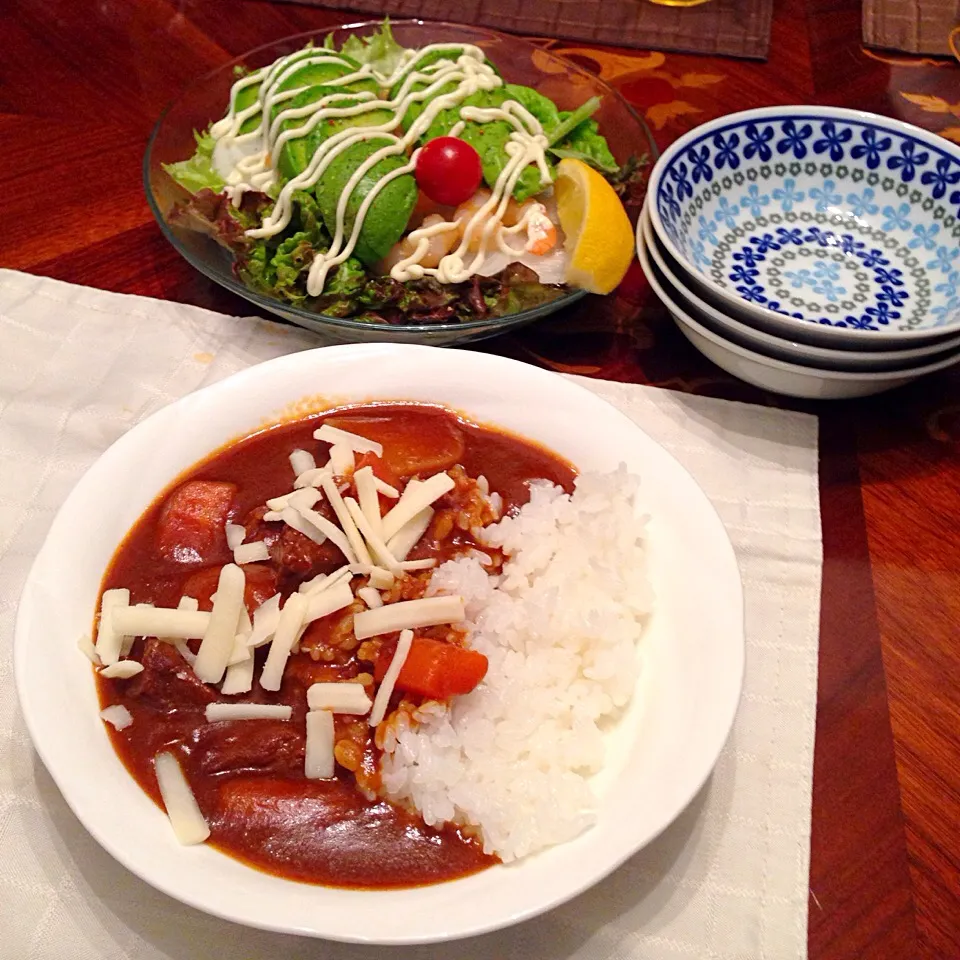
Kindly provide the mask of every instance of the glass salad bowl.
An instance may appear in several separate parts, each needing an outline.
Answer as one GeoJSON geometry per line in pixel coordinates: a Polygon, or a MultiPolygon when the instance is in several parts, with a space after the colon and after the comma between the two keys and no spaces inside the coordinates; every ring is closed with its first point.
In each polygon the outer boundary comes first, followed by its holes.
{"type": "MultiPolygon", "coordinates": [[[[329,316],[284,302],[247,287],[233,273],[233,254],[207,235],[169,223],[169,214],[175,205],[190,195],[165,172],[163,165],[189,158],[195,150],[194,131],[202,131],[224,114],[238,65],[253,70],[304,47],[311,40],[320,45],[329,32],[338,50],[351,35],[366,36],[380,28],[377,20],[326,30],[301,33],[249,51],[196,81],[166,108],[156,124],[148,144],[143,167],[144,186],[149,205],[163,233],[179,253],[205,276],[263,309],[334,341],[387,341],[444,345],[490,337],[561,310],[586,295],[582,290],[571,289],[554,300],[505,315],[455,323],[419,324],[380,323],[329,316]]],[[[391,24],[397,43],[412,48],[443,42],[471,43],[485,50],[506,81],[532,87],[553,101],[560,110],[572,110],[596,95],[602,104],[594,116],[616,160],[622,165],[633,157],[648,171],[658,155],[650,130],[621,96],[599,78],[575,64],[519,38],[489,30],[442,22],[402,21],[391,24]]],[[[643,197],[643,186],[624,201],[635,226],[643,197]]]]}

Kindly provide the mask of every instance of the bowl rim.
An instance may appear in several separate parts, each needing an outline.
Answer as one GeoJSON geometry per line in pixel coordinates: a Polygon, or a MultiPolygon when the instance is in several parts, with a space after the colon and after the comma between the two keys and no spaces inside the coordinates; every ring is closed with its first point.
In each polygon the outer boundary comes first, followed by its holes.
{"type": "Polygon", "coordinates": [[[719,325],[730,329],[747,338],[755,337],[761,343],[774,347],[780,344],[787,344],[798,351],[806,353],[811,361],[830,361],[841,362],[852,356],[892,362],[909,362],[916,359],[932,356],[960,347],[960,331],[952,340],[907,349],[858,352],[854,349],[838,349],[820,346],[777,336],[764,330],[758,329],[724,313],[701,298],[678,278],[657,247],[661,240],[654,232],[649,211],[649,204],[645,202],[637,227],[638,243],[642,240],[660,272],[672,286],[694,307],[719,325]]]}
{"type": "Polygon", "coordinates": [[[676,321],[682,323],[718,347],[739,356],[745,360],[761,364],[786,373],[815,379],[866,384],[919,377],[946,369],[960,362],[960,348],[955,349],[949,356],[936,362],[916,367],[887,371],[855,371],[851,372],[828,370],[792,363],[767,356],[736,344],[703,327],[669,296],[660,280],[656,277],[645,242],[638,244],[638,258],[651,287],[676,321]]]}
{"type": "MultiPolygon", "coordinates": [[[[207,913],[259,928],[341,941],[374,944],[420,944],[470,936],[512,925],[552,909],[592,886],[661,833],[684,810],[707,781],[728,738],[738,710],[744,675],[746,650],[742,582],[732,543],[718,512],[697,481],[667,449],[624,413],[603,398],[569,379],[519,361],[471,351],[443,351],[443,355],[458,357],[457,364],[502,377],[521,370],[527,389],[537,391],[548,383],[560,401],[547,418],[555,428],[569,414],[569,403],[582,403],[590,414],[601,415],[619,430],[626,430],[638,440],[641,460],[655,452],[651,459],[659,465],[647,469],[660,475],[657,485],[676,510],[676,497],[690,495],[696,498],[695,509],[683,512],[697,518],[698,526],[709,524],[710,536],[704,541],[711,571],[723,573],[707,580],[724,586],[725,607],[722,617],[725,659],[731,668],[719,688],[719,707],[714,722],[704,731],[710,763],[692,778],[667,803],[672,806],[679,796],[682,801],[667,819],[656,821],[656,826],[637,847],[623,843],[623,834],[618,832],[606,843],[599,864],[595,853],[585,858],[584,871],[564,871],[572,879],[559,896],[555,890],[548,891],[546,900],[513,906],[493,922],[468,901],[460,909],[462,929],[443,928],[431,935],[402,936],[383,934],[364,926],[363,933],[318,931],[316,914],[296,928],[271,916],[250,916],[245,905],[227,897],[227,908],[217,909],[194,901],[189,893],[177,887],[141,846],[129,844],[129,834],[116,824],[116,814],[102,805],[102,784],[91,783],[84,767],[67,769],[64,777],[60,766],[65,751],[70,755],[60,728],[48,714],[48,688],[39,696],[34,686],[35,662],[29,655],[32,624],[25,608],[38,607],[35,586],[38,568],[42,571],[52,557],[63,557],[54,549],[58,538],[63,539],[70,523],[70,513],[82,499],[78,491],[112,471],[125,460],[144,456],[141,441],[147,423],[154,432],[167,429],[185,409],[202,412],[258,382],[265,386],[283,374],[283,382],[299,384],[304,374],[315,370],[318,351],[326,351],[320,364],[340,369],[378,358],[408,378],[414,355],[440,354],[440,348],[417,345],[371,343],[324,347],[285,355],[256,365],[187,395],[157,411],[119,438],[94,462],[62,504],[26,580],[17,615],[14,638],[14,680],[31,740],[70,807],[93,836],[115,859],[161,891],[207,913]],[[401,356],[411,359],[411,365],[392,362],[401,356]],[[77,778],[86,785],[78,794],[74,790],[77,778]],[[146,874],[144,864],[151,865],[146,874]]],[[[402,904],[393,912],[408,915],[411,903],[421,901],[410,892],[441,891],[441,902],[451,905],[467,891],[477,891],[476,878],[488,877],[501,868],[496,867],[458,880],[400,891],[350,891],[337,905],[354,904],[359,895],[366,911],[383,904],[382,897],[401,898],[402,904]]],[[[256,870],[215,850],[198,848],[196,852],[229,861],[247,878],[255,877],[305,890],[318,897],[339,889],[297,883],[256,870]]],[[[162,813],[117,759],[117,767],[123,778],[161,824],[162,813]]],[[[164,840],[176,852],[178,876],[191,869],[190,857],[183,857],[183,848],[164,832],[164,840]]],[[[252,398],[251,403],[276,410],[285,394],[275,388],[267,395],[252,398]]],[[[459,376],[456,393],[464,398],[477,397],[475,385],[459,376]]],[[[496,410],[507,410],[497,391],[486,388],[483,397],[496,410]]],[[[542,417],[537,408],[515,416],[521,421],[542,417]]],[[[634,793],[628,790],[617,804],[635,804],[634,793]]],[[[555,850],[578,845],[580,838],[550,849],[555,850]]],[[[208,433],[224,430],[224,424],[206,427],[208,433]]],[[[231,406],[228,424],[241,415],[231,406]]],[[[580,857],[589,851],[581,844],[575,848],[580,857]]],[[[548,866],[541,863],[534,875],[539,877],[548,866]]],[[[499,883],[508,884],[502,873],[495,873],[499,883]]],[[[138,494],[139,498],[152,496],[149,488],[138,494]]],[[[490,411],[478,411],[487,423],[490,411]]],[[[80,655],[74,654],[79,669],[83,666],[80,655]]],[[[677,555],[667,562],[677,568],[677,555]]],[[[192,865],[195,872],[201,869],[195,859],[192,865]]],[[[105,747],[114,758],[112,744],[105,747]]],[[[362,386],[355,393],[365,395],[362,386]]],[[[207,443],[209,436],[196,441],[207,443]]],[[[232,884],[233,873],[226,876],[232,884]]],[[[469,412],[469,400],[463,399],[469,412]]],[[[299,392],[299,385],[290,388],[299,392]]]]}
{"type": "MultiPolygon", "coordinates": [[[[934,133],[901,120],[858,109],[805,104],[754,108],[723,115],[696,126],[664,149],[650,173],[646,196],[654,196],[669,164],[693,142],[710,131],[774,116],[786,116],[796,119],[822,120],[831,118],[869,123],[922,141],[928,146],[960,162],[960,147],[934,133]]],[[[798,319],[766,308],[733,295],[697,270],[669,238],[655,202],[650,207],[651,222],[658,238],[670,253],[684,268],[723,300],[769,323],[776,323],[785,329],[799,325],[812,326],[811,321],[798,319]]],[[[876,342],[880,340],[894,341],[899,340],[910,341],[943,339],[960,332],[960,321],[946,330],[916,329],[904,331],[864,331],[853,328],[839,328],[824,324],[815,325],[825,337],[850,342],[854,339],[876,342]]]]}
{"type": "MultiPolygon", "coordinates": [[[[230,273],[221,275],[193,256],[179,241],[154,197],[150,179],[152,154],[157,137],[168,114],[205,83],[257,54],[282,44],[324,37],[340,30],[358,30],[382,26],[383,19],[366,19],[298,32],[260,45],[236,56],[190,81],[163,108],[150,132],[141,166],[141,178],[148,205],[165,238],[192,267],[217,284],[270,312],[282,311],[281,316],[293,315],[310,324],[306,328],[320,334],[325,326],[344,332],[368,332],[381,326],[308,311],[269,297],[244,285],[230,273]]],[[[538,47],[525,38],[478,25],[461,24],[452,21],[407,18],[391,21],[391,26],[440,27],[474,31],[496,39],[504,38],[523,45],[561,63],[568,73],[581,73],[588,76],[627,111],[647,141],[651,172],[661,153],[654,137],[644,119],[622,94],[603,79],[554,51],[538,47]]],[[[571,288],[565,295],[553,301],[500,317],[474,320],[453,324],[382,324],[391,334],[417,336],[428,335],[432,332],[498,333],[574,304],[587,295],[587,290],[571,288]]]]}

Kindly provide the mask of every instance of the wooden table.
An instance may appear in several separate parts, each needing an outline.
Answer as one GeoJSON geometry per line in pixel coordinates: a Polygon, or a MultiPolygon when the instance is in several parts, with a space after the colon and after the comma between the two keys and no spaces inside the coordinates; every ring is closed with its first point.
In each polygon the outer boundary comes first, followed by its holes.
{"type": "MultiPolygon", "coordinates": [[[[809,944],[812,959],[960,958],[960,373],[943,374],[874,400],[815,405],[767,395],[731,379],[698,355],[675,329],[637,269],[616,296],[506,338],[481,345],[551,368],[817,412],[821,418],[821,487],[825,557],[814,788],[809,944]]],[[[0,264],[85,285],[193,303],[229,313],[250,314],[253,308],[195,273],[163,239],[148,210],[139,178],[146,137],[163,106],[186,82],[250,48],[294,32],[335,23],[338,15],[317,8],[236,0],[139,0],[135,3],[76,0],[14,0],[0,20],[0,144],[0,264]]],[[[778,0],[770,62],[759,63],[541,41],[600,73],[642,111],[662,147],[700,121],[737,109],[780,103],[822,103],[870,109],[960,138],[960,65],[864,52],[857,0],[778,0]]]]}

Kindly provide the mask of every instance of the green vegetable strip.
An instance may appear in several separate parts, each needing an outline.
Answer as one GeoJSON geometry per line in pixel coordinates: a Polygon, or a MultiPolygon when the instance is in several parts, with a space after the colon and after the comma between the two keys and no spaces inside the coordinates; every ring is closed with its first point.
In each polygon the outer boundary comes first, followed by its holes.
{"type": "Polygon", "coordinates": [[[562,121],[548,136],[549,146],[555,145],[575,129],[581,123],[598,110],[601,104],[600,97],[591,97],[562,121]]]}

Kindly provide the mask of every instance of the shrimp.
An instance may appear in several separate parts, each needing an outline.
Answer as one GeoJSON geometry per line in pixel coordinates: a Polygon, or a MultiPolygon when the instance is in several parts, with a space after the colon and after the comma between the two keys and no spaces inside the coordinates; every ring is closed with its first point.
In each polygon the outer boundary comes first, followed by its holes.
{"type": "Polygon", "coordinates": [[[542,255],[554,248],[557,242],[557,231],[556,226],[549,216],[543,204],[534,201],[524,205],[521,209],[521,217],[519,222],[525,222],[527,237],[527,242],[524,249],[528,252],[535,255],[542,255]]]}
{"type": "MultiPolygon", "coordinates": [[[[426,253],[417,261],[420,266],[427,268],[436,268],[441,260],[453,247],[458,240],[458,231],[452,229],[435,233],[424,238],[427,242],[426,253]]],[[[398,263],[415,255],[421,242],[420,238],[413,236],[418,231],[412,231],[391,248],[381,264],[383,271],[388,274],[398,263]]],[[[447,222],[443,217],[437,214],[432,214],[424,219],[418,230],[423,230],[447,222]]]]}
{"type": "MultiPolygon", "coordinates": [[[[490,199],[492,195],[488,189],[482,187],[470,198],[458,207],[454,214],[454,220],[461,224],[461,237],[474,217],[490,199]]],[[[473,252],[479,249],[483,240],[485,229],[493,215],[494,207],[473,223],[468,242],[468,249],[473,252]]],[[[520,209],[512,197],[507,205],[501,224],[510,226],[518,222],[520,214],[520,209]]]]}

